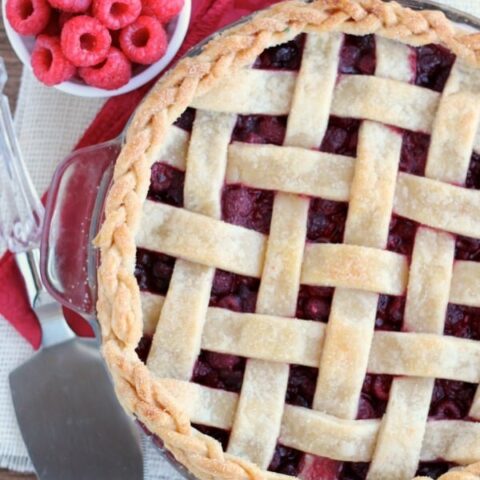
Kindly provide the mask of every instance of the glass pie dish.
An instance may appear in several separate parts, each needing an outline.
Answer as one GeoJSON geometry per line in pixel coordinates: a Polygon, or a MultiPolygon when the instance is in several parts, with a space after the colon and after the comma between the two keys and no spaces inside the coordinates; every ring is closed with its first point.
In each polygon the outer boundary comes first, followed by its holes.
{"type": "MultiPolygon", "coordinates": [[[[105,145],[77,153],[63,164],[55,177],[49,204],[49,224],[44,235],[43,256],[43,269],[47,282],[53,290],[52,294],[69,302],[71,308],[93,317],[96,294],[95,279],[98,262],[90,243],[96,232],[101,221],[105,202],[105,194],[111,182],[112,174],[111,161],[115,159],[122,144],[122,137],[105,145]],[[90,162],[89,157],[95,156],[94,161],[90,162]]],[[[473,19],[456,12],[448,10],[444,12],[453,20],[473,28],[478,26],[473,19]]],[[[431,2],[404,2],[411,6],[422,8],[436,8],[431,2]]],[[[201,46],[188,55],[195,56],[201,50],[201,46]]],[[[372,63],[365,65],[367,70],[371,70],[372,63]]]]}

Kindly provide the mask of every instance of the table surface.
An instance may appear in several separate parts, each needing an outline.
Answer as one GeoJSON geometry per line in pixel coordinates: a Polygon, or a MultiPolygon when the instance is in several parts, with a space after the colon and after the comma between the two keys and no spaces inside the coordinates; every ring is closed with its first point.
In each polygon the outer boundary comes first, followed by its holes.
{"type": "MultiPolygon", "coordinates": [[[[14,111],[19,88],[22,69],[22,65],[12,50],[6,36],[3,24],[3,20],[0,16],[0,55],[5,61],[9,77],[7,84],[5,88],[5,92],[9,99],[12,111],[14,111]]],[[[3,470],[0,470],[0,480],[36,480],[36,475],[24,475],[3,470]]]]}

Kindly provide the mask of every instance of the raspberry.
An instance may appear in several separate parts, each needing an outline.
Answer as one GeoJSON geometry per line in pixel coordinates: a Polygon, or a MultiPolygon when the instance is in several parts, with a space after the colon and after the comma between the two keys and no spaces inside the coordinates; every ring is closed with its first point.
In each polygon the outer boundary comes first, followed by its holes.
{"type": "Polygon", "coordinates": [[[31,57],[31,64],[35,75],[40,81],[49,86],[55,85],[67,80],[73,76],[76,70],[74,66],[64,55],[62,51],[59,38],[46,35],[38,35],[31,57]]]}
{"type": "Polygon", "coordinates": [[[61,46],[66,57],[76,66],[90,66],[95,65],[103,61],[107,56],[111,43],[111,38],[109,32],[106,27],[101,24],[99,20],[86,15],[80,15],[72,18],[65,23],[61,35],[61,46]]]}
{"type": "Polygon", "coordinates": [[[46,28],[49,22],[51,12],[51,8],[46,0],[7,0],[6,5],[6,16],[12,27],[15,31],[22,35],[36,35],[46,28]]]}
{"type": "Polygon", "coordinates": [[[99,65],[91,67],[83,67],[79,69],[79,74],[84,81],[89,85],[108,90],[111,90],[119,88],[127,83],[131,77],[131,64],[124,54],[118,49],[111,46],[106,59],[99,65]]]}
{"type": "Polygon", "coordinates": [[[127,57],[132,61],[136,63],[148,65],[153,63],[160,59],[165,53],[168,41],[165,30],[160,23],[155,17],[145,16],[140,16],[135,22],[121,30],[120,35],[120,44],[121,48],[127,57]]]}
{"type": "Polygon", "coordinates": [[[85,12],[89,9],[92,0],[48,0],[51,6],[65,12],[76,13],[81,13],[85,12]]]}
{"type": "Polygon", "coordinates": [[[138,17],[142,8],[141,0],[93,0],[93,14],[99,21],[109,29],[114,30],[120,29],[134,22],[138,17]]]}
{"type": "Polygon", "coordinates": [[[142,15],[149,15],[154,16],[163,24],[167,23],[179,14],[182,9],[184,4],[184,0],[143,0],[143,4],[142,15]]]}

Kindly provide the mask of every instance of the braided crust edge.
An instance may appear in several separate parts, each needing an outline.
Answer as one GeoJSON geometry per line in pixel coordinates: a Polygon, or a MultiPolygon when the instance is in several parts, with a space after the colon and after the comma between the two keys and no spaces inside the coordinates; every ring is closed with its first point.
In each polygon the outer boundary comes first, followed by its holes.
{"type": "MultiPolygon", "coordinates": [[[[168,129],[195,97],[208,91],[230,72],[250,64],[265,48],[290,40],[302,32],[325,32],[336,31],[354,34],[376,34],[416,46],[439,42],[470,64],[480,67],[480,34],[467,34],[456,29],[442,13],[433,11],[413,11],[393,2],[385,3],[381,0],[317,0],[309,4],[293,0],[278,4],[255,15],[249,22],[232,28],[211,40],[196,57],[182,59],[152,90],[137,110],[127,134],[127,140],[116,162],[113,181],[105,206],[105,220],[95,244],[101,249],[101,264],[98,271],[99,284],[97,309],[103,337],[103,354],[111,372],[118,397],[126,410],[140,420],[149,430],[160,438],[176,459],[200,479],[261,480],[286,479],[291,477],[264,471],[252,463],[226,453],[216,440],[195,430],[185,412],[181,411],[161,379],[155,378],[134,352],[142,336],[142,317],[139,288],[133,274],[136,248],[134,239],[140,222],[142,205],[146,198],[150,179],[150,169],[154,159],[152,153],[162,142],[168,129]]],[[[461,469],[455,469],[440,478],[444,480],[480,480],[480,463],[461,469]]]]}

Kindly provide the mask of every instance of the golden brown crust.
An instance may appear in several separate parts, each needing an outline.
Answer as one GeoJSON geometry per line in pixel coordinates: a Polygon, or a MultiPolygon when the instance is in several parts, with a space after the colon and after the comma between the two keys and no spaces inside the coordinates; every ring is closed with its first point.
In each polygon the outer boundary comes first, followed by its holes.
{"type": "MultiPolygon", "coordinates": [[[[414,45],[421,45],[434,42],[443,44],[463,59],[474,65],[480,64],[480,35],[468,35],[456,31],[442,13],[430,11],[414,12],[395,3],[385,3],[380,0],[318,0],[308,4],[297,1],[284,2],[258,14],[250,21],[227,31],[207,44],[200,55],[184,59],[156,85],[139,108],[128,131],[126,143],[116,163],[113,185],[108,196],[105,221],[96,241],[101,250],[101,265],[98,272],[99,284],[98,315],[103,335],[103,352],[113,377],[118,396],[126,409],[162,440],[175,457],[200,479],[237,479],[253,480],[283,478],[287,477],[262,470],[250,463],[223,452],[220,444],[210,437],[199,433],[193,428],[187,415],[178,409],[170,393],[139,359],[135,352],[142,335],[142,318],[139,289],[133,274],[135,257],[135,236],[140,220],[141,205],[145,200],[148,188],[152,158],[150,152],[163,141],[168,128],[186,108],[195,96],[205,93],[230,71],[248,65],[267,47],[290,39],[304,31],[324,32],[333,31],[362,34],[373,33],[414,45]]],[[[461,470],[455,470],[443,476],[445,480],[472,479],[480,477],[480,463],[461,470]]]]}

